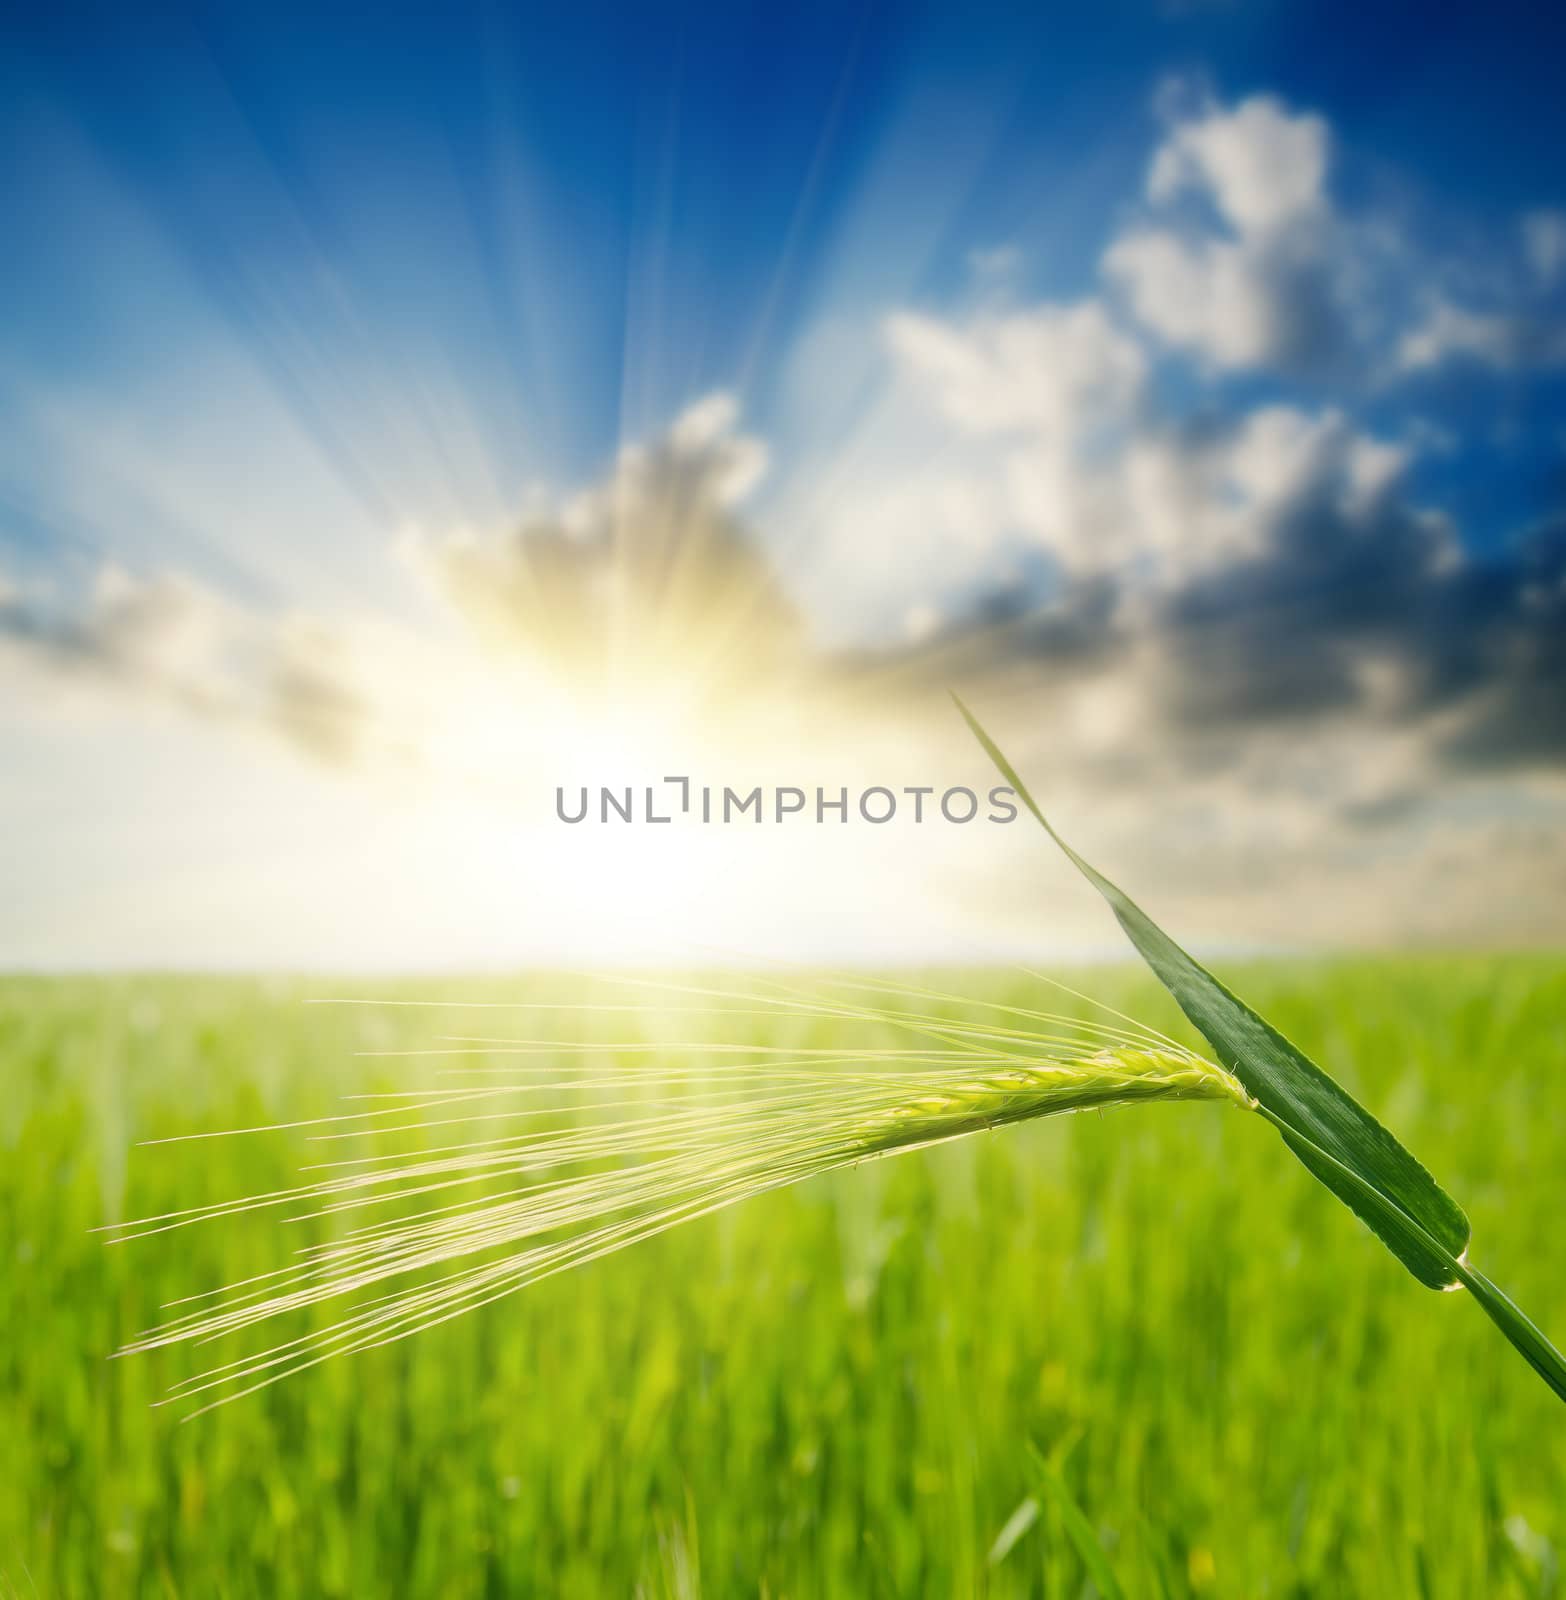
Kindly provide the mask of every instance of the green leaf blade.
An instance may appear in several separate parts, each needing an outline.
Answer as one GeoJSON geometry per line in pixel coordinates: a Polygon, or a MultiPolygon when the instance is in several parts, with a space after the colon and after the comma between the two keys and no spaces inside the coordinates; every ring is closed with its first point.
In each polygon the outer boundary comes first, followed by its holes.
{"type": "Polygon", "coordinates": [[[1093,1524],[1070,1491],[1058,1468],[1041,1455],[1035,1446],[1029,1445],[1029,1452],[1033,1460],[1041,1489],[1053,1504],[1065,1531],[1087,1571],[1100,1600],[1124,1600],[1124,1593],[1093,1524]]]}
{"type": "Polygon", "coordinates": [[[1366,1223],[1420,1282],[1434,1289],[1452,1288],[1463,1280],[1457,1263],[1466,1249],[1471,1231],[1466,1215],[1422,1165],[1379,1122],[1309,1058],[1195,961],[1126,895],[1067,844],[1051,826],[1015,770],[959,698],[953,697],[972,733],[1030,811],[1078,869],[1106,900],[1132,943],[1227,1068],[1268,1113],[1300,1161],[1366,1223]],[[1416,1225],[1411,1229],[1400,1224],[1397,1213],[1416,1225]],[[1367,1196],[1367,1188],[1391,1207],[1367,1196]]]}
{"type": "Polygon", "coordinates": [[[1283,1126],[1280,1120],[1264,1109],[1262,1113],[1277,1125],[1283,1138],[1315,1173],[1336,1168],[1338,1183],[1328,1185],[1341,1195],[1345,1189],[1359,1193],[1361,1204],[1353,1207],[1363,1217],[1367,1210],[1379,1216],[1382,1226],[1375,1229],[1384,1238],[1383,1227],[1445,1260],[1453,1281],[1451,1287],[1464,1286],[1494,1323],[1559,1399],[1566,1401],[1566,1360],[1547,1337],[1504,1292],[1462,1256],[1448,1256],[1442,1245],[1364,1179],[1283,1126]]]}

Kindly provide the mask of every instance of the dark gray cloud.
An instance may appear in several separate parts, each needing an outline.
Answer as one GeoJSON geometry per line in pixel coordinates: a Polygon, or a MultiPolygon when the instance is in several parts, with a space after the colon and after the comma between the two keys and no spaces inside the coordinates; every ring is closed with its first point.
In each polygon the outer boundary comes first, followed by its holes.
{"type": "Polygon", "coordinates": [[[603,484],[497,538],[424,540],[410,551],[417,569],[489,645],[568,673],[579,687],[679,668],[706,654],[728,671],[758,677],[797,665],[802,648],[802,625],[761,545],[735,509],[765,459],[756,442],[733,433],[733,406],[718,395],[693,407],[655,444],[626,451],[603,484]]]}
{"type": "MultiPolygon", "coordinates": [[[[666,671],[720,686],[731,698],[767,684],[856,695],[867,704],[888,692],[933,699],[947,687],[1002,683],[1037,706],[1040,729],[1067,722],[1073,695],[1114,692],[1136,707],[1134,736],[1090,759],[1123,771],[1138,764],[1217,768],[1246,762],[1254,734],[1353,726],[1390,735],[1419,730],[1430,769],[1469,774],[1566,765],[1566,516],[1505,553],[1481,560],[1465,555],[1449,527],[1409,502],[1395,474],[1366,493],[1351,493],[1357,438],[1341,428],[1278,491],[1247,510],[1245,553],[1150,578],[1139,561],[1084,575],[1042,559],[977,592],[947,625],[919,641],[831,654],[811,651],[785,585],[732,501],[733,439],[725,426],[681,443],[672,439],[626,458],[606,484],[562,510],[495,539],[424,541],[415,560],[485,651],[532,658],[579,685],[666,671]]],[[[266,731],[313,759],[342,764],[418,743],[409,719],[380,666],[398,647],[368,655],[353,626],[316,619],[258,617],[182,577],[139,580],[110,571],[73,607],[0,597],[0,649],[41,682],[166,703],[205,718],[266,731]]],[[[1248,423],[1207,419],[1158,434],[1159,445],[1181,459],[1230,461],[1248,423]]],[[[1393,792],[1346,798],[1345,812],[1363,823],[1392,817],[1404,802],[1393,792]]],[[[1300,420],[1289,437],[1315,438],[1300,420]]]]}
{"type": "Polygon", "coordinates": [[[523,661],[581,701],[669,684],[697,703],[709,692],[731,701],[764,681],[821,672],[805,646],[801,622],[756,538],[735,510],[766,461],[759,443],[736,433],[733,402],[718,394],[695,404],[650,446],[627,449],[599,485],[496,536],[413,540],[402,551],[423,586],[446,603],[460,625],[445,649],[410,629],[366,617],[262,613],[176,571],[142,578],[108,565],[78,594],[25,595],[0,585],[0,672],[17,682],[24,704],[62,694],[165,707],[278,739],[312,760],[343,766],[384,759],[417,764],[451,708],[441,700],[523,661]]]}
{"type": "Polygon", "coordinates": [[[1331,504],[1307,501],[1282,520],[1266,557],[1193,583],[1169,599],[1158,620],[1173,667],[1165,700],[1183,724],[1207,726],[1360,713],[1394,724],[1458,716],[1454,731],[1439,734],[1435,744],[1444,759],[1472,767],[1566,761],[1566,542],[1557,535],[1483,561],[1452,554],[1424,518],[1390,498],[1373,517],[1348,523],[1331,504]]]}
{"type": "MultiPolygon", "coordinates": [[[[996,589],[935,637],[900,652],[912,676],[1026,680],[1036,685],[1040,704],[1085,683],[1120,688],[1138,707],[1138,741],[1147,764],[1219,766],[1246,761],[1258,734],[1314,739],[1333,728],[1419,737],[1430,773],[1474,774],[1566,766],[1566,519],[1488,558],[1468,555],[1444,521],[1411,504],[1395,480],[1364,499],[1345,498],[1341,464],[1329,459],[1258,516],[1251,552],[1149,587],[1136,567],[1058,585],[1045,594],[1015,584],[996,589]]],[[[1388,819],[1402,802],[1382,795],[1344,803],[1359,821],[1388,819]]],[[[1216,437],[1207,429],[1186,439],[1192,449],[1212,448],[1216,437]]]]}
{"type": "Polygon", "coordinates": [[[8,664],[29,700],[59,692],[163,705],[203,719],[276,736],[314,759],[346,765],[363,755],[372,707],[333,628],[248,613],[205,586],[179,574],[140,579],[114,567],[104,567],[84,594],[62,600],[0,593],[0,664],[8,664]]]}
{"type": "Polygon", "coordinates": [[[1444,753],[1451,762],[1470,769],[1560,764],[1566,757],[1566,520],[1565,516],[1533,536],[1515,557],[1471,582],[1464,590],[1449,632],[1463,638],[1460,646],[1453,641],[1441,663],[1451,669],[1453,655],[1476,699],[1473,717],[1445,741],[1444,753]]]}

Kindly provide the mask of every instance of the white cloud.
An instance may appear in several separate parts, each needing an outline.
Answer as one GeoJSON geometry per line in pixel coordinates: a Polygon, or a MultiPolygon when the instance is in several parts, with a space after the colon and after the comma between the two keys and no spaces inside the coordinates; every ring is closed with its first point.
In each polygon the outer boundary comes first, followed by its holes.
{"type": "Polygon", "coordinates": [[[1538,283],[1546,289],[1554,287],[1566,272],[1566,210],[1538,209],[1525,215],[1522,221],[1524,249],[1529,266],[1538,283]]]}
{"type": "Polygon", "coordinates": [[[1326,186],[1331,147],[1326,123],[1311,113],[1294,114],[1271,96],[1252,96],[1230,110],[1212,103],[1176,122],[1151,162],[1146,189],[1152,217],[1129,226],[1105,251],[1103,269],[1144,327],[1167,343],[1222,371],[1267,367],[1283,371],[1328,370],[1354,338],[1358,316],[1353,242],[1331,206],[1326,186]],[[1198,201],[1194,214],[1181,203],[1198,201]]]}
{"type": "MultiPolygon", "coordinates": [[[[704,477],[716,499],[727,507],[747,499],[765,475],[768,465],[768,451],[760,439],[737,432],[739,409],[737,399],[727,391],[714,391],[692,403],[675,419],[663,444],[668,454],[704,477]]],[[[610,494],[635,496],[647,492],[643,475],[648,453],[634,448],[623,455],[618,480],[608,490],[610,494]]]]}
{"type": "Polygon", "coordinates": [[[905,558],[927,540],[994,552],[1017,539],[1045,553],[1068,576],[1114,573],[1133,587],[1164,587],[1267,550],[1281,520],[1303,502],[1317,500],[1348,518],[1366,514],[1402,474],[1410,451],[1358,430],[1340,410],[1272,405],[1204,429],[1184,429],[1156,421],[1144,406],[1148,358],[1098,304],[1042,305],[1010,316],[949,320],[907,314],[890,320],[889,335],[900,381],[931,412],[957,426],[958,438],[876,490],[862,490],[845,510],[857,538],[873,540],[881,529],[905,558]]]}
{"type": "Polygon", "coordinates": [[[1099,425],[1123,421],[1139,395],[1148,363],[1138,345],[1113,325],[1102,306],[1092,301],[1067,306],[1043,305],[1007,316],[984,316],[959,328],[932,316],[901,312],[887,319],[886,332],[891,351],[916,381],[927,385],[942,413],[961,428],[976,433],[1024,432],[1076,440],[1099,425]]]}
{"type": "Polygon", "coordinates": [[[1135,339],[1116,326],[1103,306],[1092,301],[1071,305],[1044,304],[1004,316],[981,315],[961,322],[903,312],[888,319],[886,333],[900,382],[929,414],[955,426],[969,442],[961,448],[949,445],[891,484],[883,484],[857,500],[853,518],[860,529],[901,528],[898,543],[905,555],[939,532],[971,551],[993,551],[1018,538],[1044,550],[1068,570],[1089,572],[1119,557],[1103,543],[1115,533],[1105,513],[1106,482],[1088,463],[1100,451],[1113,451],[1141,407],[1148,359],[1135,339]]]}
{"type": "MultiPolygon", "coordinates": [[[[1566,362],[1566,333],[1521,286],[1526,275],[1517,247],[1488,274],[1455,258],[1417,253],[1411,206],[1402,212],[1341,205],[1334,190],[1334,135],[1323,117],[1262,93],[1231,103],[1163,97],[1164,135],[1149,159],[1140,207],[1109,240],[1101,260],[1102,293],[1066,302],[997,305],[978,292],[960,315],[902,310],[879,323],[891,360],[883,390],[849,440],[831,439],[808,493],[790,498],[784,519],[820,557],[811,601],[875,635],[894,635],[904,612],[931,594],[956,618],[988,582],[1040,584],[1041,572],[1072,581],[1130,572],[1138,589],[1167,587],[1270,550],[1289,510],[1289,473],[1345,523],[1368,518],[1398,490],[1412,455],[1449,447],[1432,425],[1406,421],[1396,439],[1372,437],[1332,402],[1459,356],[1503,370],[1566,362]],[[1468,310],[1450,296],[1411,305],[1407,284],[1417,269],[1424,281],[1514,298],[1500,310],[1468,310]],[[1247,417],[1231,394],[1206,382],[1232,373],[1266,378],[1282,401],[1247,417]]],[[[1527,225],[1535,274],[1555,270],[1558,213],[1535,212],[1527,225]]]]}
{"type": "Polygon", "coordinates": [[[1566,277],[1566,212],[1542,207],[1521,216],[1515,241],[1502,241],[1486,255],[1481,271],[1472,262],[1436,262],[1425,269],[1438,285],[1418,301],[1392,352],[1395,368],[1403,374],[1419,374],[1459,362],[1506,373],[1545,370],[1566,365],[1566,322],[1556,290],[1566,277]]]}
{"type": "Polygon", "coordinates": [[[780,510],[790,539],[814,553],[803,583],[834,637],[904,637],[904,617],[933,596],[944,613],[953,595],[960,614],[964,592],[1004,567],[1022,548],[1045,552],[1071,571],[1092,571],[1114,557],[1098,545],[1110,527],[1098,507],[1104,486],[1083,464],[1098,451],[1112,451],[1143,406],[1147,358],[1137,339],[1117,324],[1102,304],[1043,304],[1003,314],[984,311],[958,320],[905,310],[885,318],[881,328],[890,379],[881,405],[834,462],[827,481],[780,510]]]}
{"type": "Polygon", "coordinates": [[[737,432],[739,411],[736,397],[725,391],[714,391],[698,399],[681,412],[653,449],[635,444],[622,451],[617,466],[606,482],[580,495],[566,513],[570,521],[591,522],[609,504],[639,503],[656,490],[651,486],[662,462],[671,462],[701,479],[707,491],[722,505],[734,506],[749,496],[767,472],[768,452],[760,439],[737,432]]]}
{"type": "Polygon", "coordinates": [[[1231,228],[1242,238],[1252,239],[1328,216],[1325,185],[1329,153],[1329,130],[1323,118],[1313,114],[1293,114],[1276,98],[1257,94],[1228,111],[1211,105],[1202,116],[1178,123],[1154,158],[1147,181],[1148,198],[1163,205],[1191,189],[1210,198],[1231,228]]]}
{"type": "Polygon", "coordinates": [[[1107,272],[1125,291],[1134,313],[1145,326],[1171,344],[1202,356],[1219,368],[1230,369],[1263,365],[1279,353],[1282,308],[1273,276],[1251,249],[1222,239],[1187,239],[1161,229],[1146,228],[1131,231],[1116,241],[1104,257],[1107,272]]]}
{"type": "Polygon", "coordinates": [[[1274,405],[1257,410],[1244,419],[1225,452],[1224,484],[1244,506],[1276,507],[1296,500],[1309,493],[1327,472],[1336,466],[1347,430],[1340,414],[1331,412],[1312,417],[1290,406],[1274,405]]]}
{"type": "Polygon", "coordinates": [[[1432,302],[1421,321],[1405,333],[1398,346],[1398,365],[1406,372],[1426,371],[1453,361],[1468,360],[1502,371],[1566,364],[1566,325],[1523,313],[1474,311],[1439,297],[1432,302]]]}
{"type": "Polygon", "coordinates": [[[1119,512],[1129,530],[1134,529],[1161,585],[1167,587],[1266,555],[1277,543],[1282,528],[1305,508],[1318,508],[1349,525],[1372,520],[1383,497],[1392,492],[1410,457],[1407,449],[1362,432],[1336,408],[1310,412],[1289,405],[1264,406],[1225,427],[1194,435],[1170,429],[1149,429],[1130,444],[1117,479],[1125,491],[1119,512]]]}

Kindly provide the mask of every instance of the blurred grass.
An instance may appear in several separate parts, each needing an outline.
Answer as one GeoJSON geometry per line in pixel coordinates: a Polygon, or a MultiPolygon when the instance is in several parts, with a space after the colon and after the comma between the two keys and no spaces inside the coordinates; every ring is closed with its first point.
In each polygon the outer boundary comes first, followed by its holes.
{"type": "MultiPolygon", "coordinates": [[[[1256,1120],[1206,1105],[1141,1108],[1010,1130],[771,1195],[396,1346],[328,1366],[188,1424],[150,1404],[170,1380],[226,1355],[208,1348],[105,1361],[164,1301],[277,1265],[314,1227],[262,1213],[110,1248],[88,1232],[96,1224],[284,1186],[318,1151],[302,1131],[146,1149],[145,1137],[330,1114],[343,1093],[427,1080],[439,1062],[356,1059],[354,1051],[426,1043],[439,1031],[537,1032],[500,1011],[469,1031],[429,1012],[306,1007],[323,985],[176,979],[12,979],[0,988],[0,1592],[42,1596],[509,1595],[1036,1595],[1074,1599],[1093,1592],[1077,1507],[1127,1596],[1553,1596],[1566,1535],[1566,1413],[1464,1296],[1424,1293],[1256,1120]],[[1036,1497],[1042,1456],[1062,1493],[1036,1497]]],[[[1264,965],[1224,975],[1397,1130],[1472,1215],[1475,1258],[1557,1338],[1566,1337],[1566,963],[1543,956],[1264,965]]],[[[1171,1010],[1141,978],[1105,972],[1089,986],[1162,1027],[1171,1010]]],[[[554,998],[560,987],[537,979],[404,988],[489,999],[554,998]]],[[[971,973],[947,980],[976,996],[1037,999],[1026,979],[971,973]]],[[[782,1025],[728,1018],[705,1027],[758,1041],[782,1025]]]]}

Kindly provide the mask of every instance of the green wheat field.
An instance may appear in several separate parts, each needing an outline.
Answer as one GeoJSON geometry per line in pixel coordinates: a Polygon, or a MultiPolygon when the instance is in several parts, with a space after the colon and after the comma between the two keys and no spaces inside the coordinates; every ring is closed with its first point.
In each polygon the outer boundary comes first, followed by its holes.
{"type": "MultiPolygon", "coordinates": [[[[261,1211],[117,1246],[90,1231],[103,1224],[285,1187],[318,1155],[311,1128],[146,1148],[143,1139],[333,1115],[346,1095],[429,1083],[440,1059],[359,1054],[426,1047],[477,1013],[305,1004],[328,995],[554,1001],[571,985],[544,978],[435,985],[168,979],[10,979],[0,991],[0,1596],[1049,1596],[1543,1597],[1561,1593],[1566,1543],[1566,1412],[1464,1295],[1425,1292],[1257,1120],[1211,1104],[1151,1105],[1021,1126],[862,1166],[748,1202],[396,1345],[325,1365],[194,1420],[152,1404],[169,1384],[233,1353],[188,1346],[108,1360],[172,1300],[282,1265],[327,1224],[261,1211]]],[[[1566,1338],[1566,960],[1519,957],[1386,959],[1219,967],[1222,975],[1407,1141],[1472,1216],[1476,1258],[1557,1339],[1566,1338]]],[[[526,1027],[568,1038],[799,1040],[800,1021],[668,1018],[538,1011],[526,1027]]],[[[1151,979],[1106,970],[1073,981],[1195,1044],[1151,979]]],[[[1040,1004],[1040,988],[1024,976],[964,973],[940,981],[972,997],[1040,1004]]]]}

